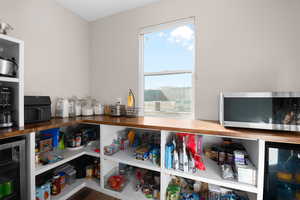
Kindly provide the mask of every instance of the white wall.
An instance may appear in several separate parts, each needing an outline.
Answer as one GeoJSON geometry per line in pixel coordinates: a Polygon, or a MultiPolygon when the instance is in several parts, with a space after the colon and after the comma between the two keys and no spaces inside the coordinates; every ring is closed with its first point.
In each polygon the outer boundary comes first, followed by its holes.
{"type": "Polygon", "coordinates": [[[60,96],[64,97],[68,97],[72,95],[84,96],[90,94],[90,84],[89,80],[90,72],[90,38],[89,23],[81,19],[59,5],[53,0],[0,0],[0,19],[11,24],[16,29],[10,35],[25,41],[25,95],[49,95],[53,98],[60,96]]]}
{"type": "Polygon", "coordinates": [[[197,59],[196,68],[197,72],[196,89],[197,94],[196,101],[196,117],[203,119],[217,119],[218,106],[218,95],[220,91],[300,91],[299,81],[300,73],[300,0],[204,0],[162,0],[161,2],[98,20],[92,23],[91,37],[92,49],[92,77],[91,81],[92,95],[97,97],[104,103],[110,103],[120,96],[125,100],[128,88],[133,88],[137,93],[138,89],[138,31],[143,27],[192,16],[196,17],[197,38],[196,55],[197,59]]]}

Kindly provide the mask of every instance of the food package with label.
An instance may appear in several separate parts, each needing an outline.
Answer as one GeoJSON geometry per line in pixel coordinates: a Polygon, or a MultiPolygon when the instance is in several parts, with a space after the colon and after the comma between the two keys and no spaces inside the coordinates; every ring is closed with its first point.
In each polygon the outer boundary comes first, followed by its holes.
{"type": "Polygon", "coordinates": [[[223,179],[229,180],[233,180],[234,178],[234,173],[232,169],[232,166],[227,164],[223,164],[225,165],[221,165],[221,174],[223,179]]]}
{"type": "Polygon", "coordinates": [[[45,184],[41,186],[36,188],[36,200],[50,200],[51,198],[51,188],[50,183],[45,183],[45,184]]]}
{"type": "Polygon", "coordinates": [[[253,185],[256,185],[256,180],[257,172],[256,168],[251,162],[249,159],[246,159],[244,165],[238,164],[235,165],[237,176],[238,181],[241,182],[253,185]]]}
{"type": "Polygon", "coordinates": [[[236,150],[232,153],[234,153],[234,160],[235,164],[241,165],[245,165],[245,160],[247,157],[247,152],[238,150],[236,150]]]}

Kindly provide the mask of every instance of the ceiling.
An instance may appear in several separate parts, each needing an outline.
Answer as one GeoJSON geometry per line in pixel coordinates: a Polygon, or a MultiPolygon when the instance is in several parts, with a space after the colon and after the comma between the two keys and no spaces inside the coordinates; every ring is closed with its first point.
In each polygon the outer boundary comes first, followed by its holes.
{"type": "Polygon", "coordinates": [[[88,21],[93,21],[100,18],[118,13],[127,10],[143,6],[152,3],[160,1],[161,0],[55,0],[64,7],[70,10],[81,17],[88,21]]]}

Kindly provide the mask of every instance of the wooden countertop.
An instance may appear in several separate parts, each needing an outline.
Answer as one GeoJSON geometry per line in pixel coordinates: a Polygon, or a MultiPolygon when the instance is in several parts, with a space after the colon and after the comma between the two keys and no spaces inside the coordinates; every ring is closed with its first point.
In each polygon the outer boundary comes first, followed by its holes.
{"type": "Polygon", "coordinates": [[[115,125],[132,127],[149,129],[160,130],[164,130],[182,132],[186,132],[202,134],[213,135],[236,137],[242,138],[255,139],[262,139],[267,141],[300,144],[300,132],[269,131],[261,130],[244,129],[230,128],[225,128],[221,126],[218,122],[214,121],[192,120],[171,119],[167,118],[144,117],[132,118],[120,117],[98,116],[92,116],[90,117],[66,118],[63,119],[55,118],[47,122],[38,123],[26,125],[24,128],[20,128],[0,129],[0,139],[26,134],[32,132],[61,127],[68,126],[79,123],[91,123],[98,124],[115,125]]]}

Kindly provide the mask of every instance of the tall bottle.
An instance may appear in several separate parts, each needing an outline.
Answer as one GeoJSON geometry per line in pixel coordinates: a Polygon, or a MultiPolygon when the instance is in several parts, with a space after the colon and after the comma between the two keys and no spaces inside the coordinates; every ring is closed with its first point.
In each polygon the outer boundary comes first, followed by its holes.
{"type": "Polygon", "coordinates": [[[129,89],[129,92],[127,102],[127,106],[130,107],[135,107],[135,96],[132,90],[133,89],[129,89]]]}

